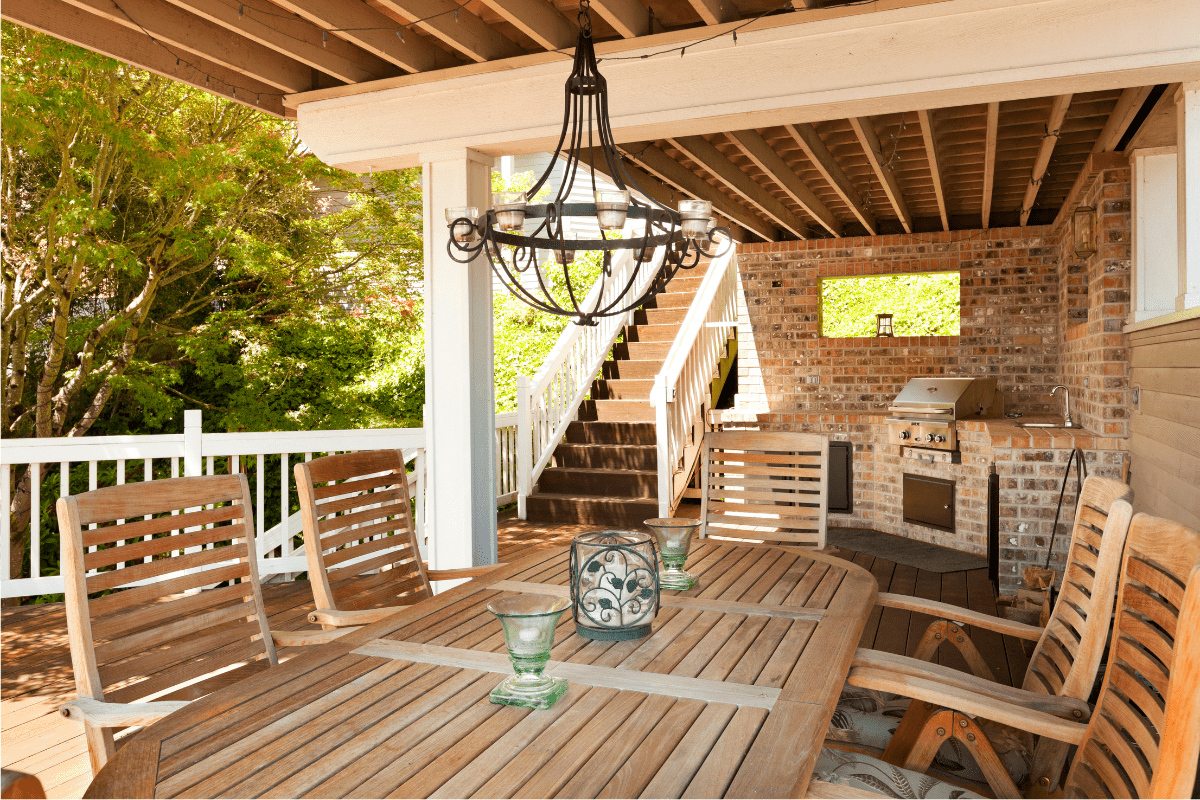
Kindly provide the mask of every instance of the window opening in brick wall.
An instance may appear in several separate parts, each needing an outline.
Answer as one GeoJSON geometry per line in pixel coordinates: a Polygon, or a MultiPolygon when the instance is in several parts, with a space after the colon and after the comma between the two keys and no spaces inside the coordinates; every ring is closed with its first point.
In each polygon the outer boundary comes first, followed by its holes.
{"type": "Polygon", "coordinates": [[[960,272],[948,272],[824,278],[820,279],[821,313],[821,335],[825,337],[870,337],[876,335],[876,314],[893,313],[893,331],[895,336],[956,336],[960,334],[961,311],[960,288],[960,272]]]}

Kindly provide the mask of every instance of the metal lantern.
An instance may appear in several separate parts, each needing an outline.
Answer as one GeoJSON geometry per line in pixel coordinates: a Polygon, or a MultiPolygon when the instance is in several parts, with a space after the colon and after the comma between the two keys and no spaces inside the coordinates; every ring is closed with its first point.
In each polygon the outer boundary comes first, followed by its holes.
{"type": "Polygon", "coordinates": [[[876,315],[877,319],[877,328],[876,337],[891,337],[894,335],[893,330],[893,314],[889,313],[881,313],[876,315]]]}
{"type": "Polygon", "coordinates": [[[1074,211],[1072,220],[1073,224],[1073,247],[1075,255],[1082,258],[1090,256],[1097,252],[1095,230],[1095,208],[1088,206],[1080,206],[1074,211]]]}
{"type": "Polygon", "coordinates": [[[648,533],[608,530],[577,535],[573,540],[570,552],[570,591],[577,634],[586,638],[607,641],[637,639],[648,635],[659,606],[658,560],[652,537],[648,533]]]}

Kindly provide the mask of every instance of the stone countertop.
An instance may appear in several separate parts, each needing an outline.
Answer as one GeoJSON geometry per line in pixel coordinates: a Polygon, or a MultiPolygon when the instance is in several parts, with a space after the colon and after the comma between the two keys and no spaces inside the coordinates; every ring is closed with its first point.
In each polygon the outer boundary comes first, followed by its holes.
{"type": "Polygon", "coordinates": [[[1003,418],[980,420],[961,420],[957,423],[960,430],[985,431],[990,435],[992,448],[1043,449],[1068,450],[1077,447],[1086,450],[1106,450],[1117,451],[1127,449],[1127,440],[1101,436],[1084,428],[1027,428],[1018,426],[1018,422],[1051,422],[1062,425],[1061,417],[1030,415],[1015,419],[1003,418]]]}

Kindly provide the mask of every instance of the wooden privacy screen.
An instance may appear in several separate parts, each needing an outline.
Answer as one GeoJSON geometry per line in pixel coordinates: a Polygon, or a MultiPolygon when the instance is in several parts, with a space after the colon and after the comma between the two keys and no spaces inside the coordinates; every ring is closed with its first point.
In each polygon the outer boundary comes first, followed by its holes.
{"type": "Polygon", "coordinates": [[[820,548],[825,546],[828,493],[828,438],[816,434],[749,431],[723,431],[706,433],[702,466],[702,535],[797,544],[820,548]]]}
{"type": "Polygon", "coordinates": [[[295,470],[305,533],[305,548],[317,610],[351,611],[411,604],[433,595],[416,543],[406,469],[400,450],[378,450],[327,456],[296,465],[295,470]]]}

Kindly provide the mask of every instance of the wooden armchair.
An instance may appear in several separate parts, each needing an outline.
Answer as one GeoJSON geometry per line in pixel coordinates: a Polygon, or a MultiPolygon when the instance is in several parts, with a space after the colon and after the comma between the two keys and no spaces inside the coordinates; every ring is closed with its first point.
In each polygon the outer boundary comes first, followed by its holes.
{"type": "MultiPolygon", "coordinates": [[[[1132,514],[1132,491],[1122,483],[1091,475],[1081,492],[1060,595],[1045,629],[961,609],[946,604],[881,593],[879,604],[940,617],[928,627],[913,658],[862,649],[856,654],[848,684],[914,698],[882,756],[886,762],[922,771],[928,768],[942,743],[952,737],[965,746],[998,796],[1013,796],[1018,789],[974,717],[1025,729],[1022,721],[1036,717],[1052,731],[1056,720],[1086,721],[1090,713],[1085,701],[1091,695],[1108,634],[1121,561],[1132,514]],[[1037,642],[1020,690],[1000,685],[995,680],[964,629],[968,624],[1037,642]],[[924,662],[947,640],[959,648],[975,675],[924,662]]],[[[1041,736],[1034,748],[1030,782],[1046,790],[1058,785],[1069,747],[1052,736],[1041,736]]]]}
{"type": "MultiPolygon", "coordinates": [[[[1170,521],[1139,514],[1132,520],[1125,551],[1106,671],[1096,707],[1087,724],[1031,712],[1015,715],[1009,709],[980,698],[981,713],[1078,748],[1062,789],[1065,797],[1112,798],[1168,798],[1195,797],[1200,744],[1200,533],[1170,521]]],[[[842,771],[836,777],[841,785],[831,786],[816,774],[808,796],[845,796],[856,772],[867,776],[876,767],[889,765],[876,763],[842,771]]]]}
{"type": "Polygon", "coordinates": [[[316,609],[308,619],[327,628],[371,623],[387,617],[403,607],[432,596],[431,580],[449,580],[477,577],[501,565],[447,570],[427,570],[420,556],[413,520],[408,479],[401,450],[380,450],[331,455],[296,464],[295,473],[301,509],[310,583],[314,593],[316,609]]]}
{"type": "Polygon", "coordinates": [[[749,431],[719,431],[707,433],[703,445],[701,535],[795,544],[818,548],[825,547],[828,503],[828,438],[822,435],[801,433],[749,431]]]}
{"type": "Polygon", "coordinates": [[[349,631],[270,632],[258,582],[250,492],[244,475],[177,478],[111,487],[60,498],[57,502],[70,650],[78,697],[60,708],[62,714],[83,723],[94,773],[115,753],[113,729],[146,725],[223,686],[277,663],[276,646],[306,645],[329,640],[349,631]]]}

